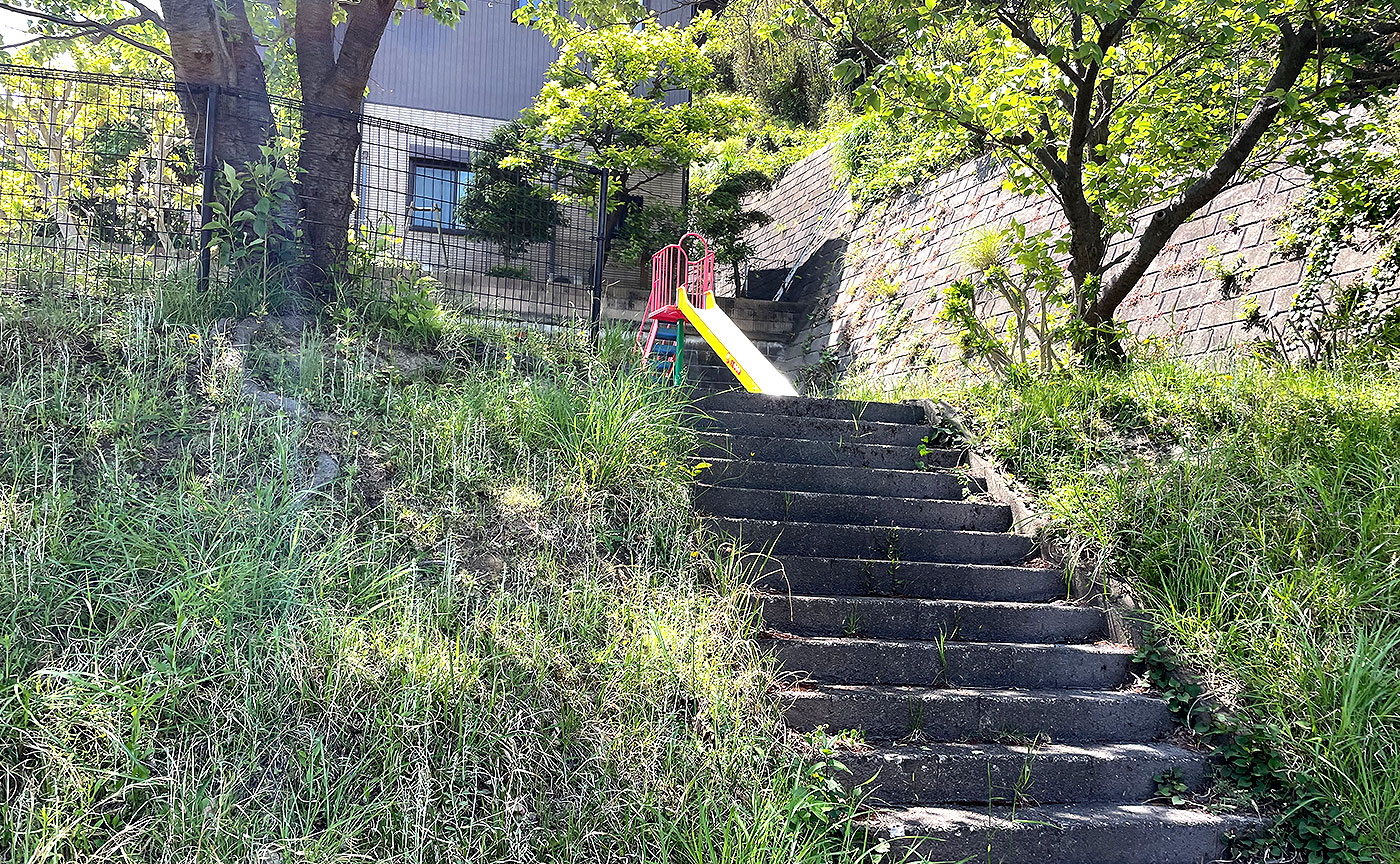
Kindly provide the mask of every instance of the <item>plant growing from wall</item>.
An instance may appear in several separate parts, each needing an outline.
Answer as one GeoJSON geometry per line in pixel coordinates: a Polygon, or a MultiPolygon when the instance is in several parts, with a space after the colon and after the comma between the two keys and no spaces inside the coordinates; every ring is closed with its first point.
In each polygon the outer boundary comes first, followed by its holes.
{"type": "Polygon", "coordinates": [[[1280,360],[1319,364],[1362,346],[1388,353],[1400,347],[1400,154],[1400,103],[1392,99],[1348,140],[1317,155],[1309,166],[1312,176],[1307,192],[1285,212],[1275,227],[1279,249],[1305,261],[1303,277],[1293,301],[1286,309],[1266,313],[1256,303],[1244,305],[1243,316],[1245,327],[1262,335],[1267,352],[1280,360]],[[1333,276],[1338,259],[1346,251],[1374,256],[1375,262],[1369,270],[1344,281],[1333,276]]]}
{"type": "Polygon", "coordinates": [[[1018,379],[1036,372],[1044,374],[1060,367],[1072,357],[1066,346],[1073,333],[1069,292],[1062,268],[1056,263],[1045,234],[1028,235],[1024,226],[1015,222],[1006,230],[987,228],[974,235],[963,251],[964,262],[973,270],[971,275],[954,281],[946,289],[937,319],[953,326],[953,340],[965,362],[982,362],[1001,378],[1018,379]]]}
{"type": "Polygon", "coordinates": [[[1226,189],[1291,153],[1300,159],[1354,133],[1359,115],[1352,108],[1396,87],[1400,56],[1393,38],[1400,30],[1389,4],[1378,0],[1303,6],[1284,0],[1245,3],[1240,0],[1081,0],[1028,4],[981,0],[895,0],[887,13],[902,23],[902,36],[893,47],[877,45],[860,37],[871,10],[851,0],[795,0],[791,13],[831,40],[850,39],[860,55],[838,64],[836,73],[847,80],[865,79],[857,94],[866,109],[901,123],[926,125],[953,144],[962,141],[997,154],[1008,167],[1010,183],[1021,193],[1052,193],[1069,226],[1054,244],[1066,258],[1075,318],[1074,349],[1088,358],[1122,359],[1124,352],[1114,315],[1179,227],[1226,189]],[[1110,240],[1122,234],[1129,238],[1120,254],[1109,257],[1110,240]]]}

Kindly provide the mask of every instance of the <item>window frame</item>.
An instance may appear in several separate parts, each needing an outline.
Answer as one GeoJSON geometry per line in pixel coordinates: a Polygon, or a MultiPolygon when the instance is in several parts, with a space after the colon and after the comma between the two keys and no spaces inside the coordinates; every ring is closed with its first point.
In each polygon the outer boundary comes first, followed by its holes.
{"type": "Polygon", "coordinates": [[[457,236],[466,236],[470,233],[468,228],[458,226],[455,220],[455,215],[450,215],[448,221],[452,224],[433,226],[420,225],[415,222],[419,212],[416,208],[417,191],[419,176],[418,169],[423,168],[452,170],[467,174],[474,183],[475,174],[468,163],[433,157],[414,157],[409,158],[409,179],[407,199],[408,219],[408,231],[457,236]]]}

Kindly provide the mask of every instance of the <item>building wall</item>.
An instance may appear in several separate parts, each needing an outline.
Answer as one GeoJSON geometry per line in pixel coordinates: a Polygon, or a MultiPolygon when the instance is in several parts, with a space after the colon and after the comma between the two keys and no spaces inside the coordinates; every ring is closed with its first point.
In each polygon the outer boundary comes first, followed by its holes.
{"type": "MultiPolygon", "coordinates": [[[[790,168],[770,192],[754,196],[746,203],[772,215],[773,223],[752,233],[758,258],[794,264],[812,249],[784,299],[811,302],[811,311],[782,358],[790,372],[821,363],[883,376],[929,367],[949,376],[961,374],[947,328],[936,320],[946,288],[971,270],[963,261],[965,245],[981,230],[1021,222],[1032,232],[1065,227],[1058,207],[1049,196],[1024,197],[1005,190],[1003,168],[986,157],[959,166],[897,200],[861,213],[838,183],[830,146],[790,168]]],[[[1138,337],[1162,337],[1187,356],[1202,356],[1248,339],[1240,325],[1245,298],[1253,298],[1265,312],[1289,307],[1304,264],[1278,251],[1271,223],[1304,188],[1300,175],[1286,171],[1251,181],[1220,195],[1209,207],[1181,227],[1119,311],[1119,319],[1138,337]],[[1223,298],[1219,279],[1206,268],[1209,261],[1245,268],[1239,295],[1223,298]]],[[[1355,254],[1338,261],[1337,275],[1344,279],[1362,272],[1371,262],[1355,254]]],[[[1110,248],[1109,260],[1127,249],[1128,238],[1121,238],[1110,248]]]]}
{"type": "Polygon", "coordinates": [[[513,119],[524,108],[531,104],[543,85],[545,71],[557,55],[549,40],[537,31],[513,21],[514,1],[472,4],[455,27],[450,27],[422,14],[407,13],[386,29],[373,65],[366,102],[428,111],[459,114],[502,121],[513,119]]]}

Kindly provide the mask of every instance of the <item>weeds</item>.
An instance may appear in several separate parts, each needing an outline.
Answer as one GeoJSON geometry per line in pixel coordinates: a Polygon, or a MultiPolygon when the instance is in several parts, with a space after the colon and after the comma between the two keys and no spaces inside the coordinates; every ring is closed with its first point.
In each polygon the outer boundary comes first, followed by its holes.
{"type": "Polygon", "coordinates": [[[598,352],[577,337],[448,322],[432,350],[439,372],[410,380],[373,362],[378,344],[327,324],[287,338],[259,335],[241,358],[212,320],[219,297],[113,297],[10,306],[0,327],[0,674],[0,858],[10,861],[128,859],[484,861],[831,861],[850,853],[849,809],[822,810],[825,793],[777,745],[771,673],[747,637],[753,622],[742,567],[693,524],[688,502],[690,435],[679,423],[681,403],[617,363],[622,339],[609,334],[598,352]],[[307,410],[278,413],[243,395],[245,382],[298,399],[307,410]]]}
{"type": "MultiPolygon", "coordinates": [[[[1071,371],[1019,383],[968,385],[957,393],[926,394],[909,381],[899,396],[936,395],[959,405],[981,444],[1040,495],[1040,503],[1063,530],[1091,538],[1102,553],[1100,564],[1133,585],[1165,645],[1203,674],[1199,684],[1269,735],[1288,785],[1331,805],[1382,858],[1400,853],[1400,612],[1400,382],[1384,361],[1360,360],[1312,370],[1288,370],[1243,360],[1215,368],[1146,357],[1122,371],[1071,371]]],[[[1199,695],[1183,686],[1167,692],[1183,710],[1199,695]]]]}

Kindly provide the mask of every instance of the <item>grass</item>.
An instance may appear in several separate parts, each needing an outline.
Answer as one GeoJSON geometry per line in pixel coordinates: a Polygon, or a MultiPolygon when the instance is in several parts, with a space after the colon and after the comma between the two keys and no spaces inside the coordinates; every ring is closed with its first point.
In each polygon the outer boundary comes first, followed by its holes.
{"type": "Polygon", "coordinates": [[[684,402],[629,369],[624,336],[609,334],[598,349],[577,336],[447,323],[417,375],[400,374],[382,364],[378,335],[338,329],[259,334],[242,369],[213,318],[216,297],[113,293],[9,302],[0,318],[0,766],[0,859],[10,861],[550,861],[819,862],[856,858],[848,815],[828,781],[779,741],[772,671],[748,638],[753,622],[742,569],[690,516],[684,402]],[[297,416],[271,411],[243,395],[244,375],[306,406],[297,416]]]}
{"type": "MultiPolygon", "coordinates": [[[[1059,531],[1091,541],[1078,566],[1096,566],[1127,580],[1146,607],[1158,636],[1205,677],[1207,688],[1271,730],[1289,775],[1306,796],[1339,804],[1381,860],[1400,860],[1400,372],[1394,364],[1353,362],[1322,369],[1282,369],[1244,360],[1213,367],[1147,357],[1118,372],[1077,372],[1021,384],[931,385],[909,380],[894,395],[934,395],[956,404],[987,450],[1034,490],[1059,531]]],[[[876,395],[855,383],[845,395],[876,395]]]]}

